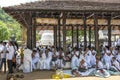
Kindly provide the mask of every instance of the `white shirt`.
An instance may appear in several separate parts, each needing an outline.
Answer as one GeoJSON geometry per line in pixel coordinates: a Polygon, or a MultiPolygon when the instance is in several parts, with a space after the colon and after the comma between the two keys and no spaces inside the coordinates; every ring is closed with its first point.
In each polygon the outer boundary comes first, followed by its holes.
{"type": "Polygon", "coordinates": [[[2,53],[1,54],[1,58],[6,58],[6,54],[7,48],[6,46],[2,46],[2,49],[0,49],[4,52],[2,53]]]}
{"type": "Polygon", "coordinates": [[[14,55],[14,47],[12,46],[8,46],[8,48],[7,49],[9,53],[8,52],[6,57],[8,60],[12,60],[12,59],[14,55]]]}
{"type": "Polygon", "coordinates": [[[98,63],[98,69],[103,69],[104,67],[103,63],[100,61],[98,63]]]}
{"type": "Polygon", "coordinates": [[[116,61],[113,61],[112,65],[113,63],[115,67],[120,70],[120,66],[119,62],[115,60],[116,61]]]}

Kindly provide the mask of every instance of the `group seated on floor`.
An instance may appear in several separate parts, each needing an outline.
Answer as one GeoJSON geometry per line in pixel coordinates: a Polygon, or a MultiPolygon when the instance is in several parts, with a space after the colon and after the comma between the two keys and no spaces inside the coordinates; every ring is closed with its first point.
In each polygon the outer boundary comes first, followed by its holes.
{"type": "Polygon", "coordinates": [[[69,45],[67,53],[65,54],[62,48],[58,49],[59,48],[50,47],[42,48],[44,47],[39,47],[32,50],[28,49],[29,48],[24,49],[23,53],[24,55],[23,60],[23,64],[20,64],[20,57],[18,54],[18,58],[16,58],[21,66],[18,68],[21,69],[26,73],[31,72],[34,70],[38,69],[40,70],[61,69],[67,73],[68,71],[68,74],[71,74],[75,76],[91,76],[93,75],[103,77],[109,77],[111,75],[120,75],[120,51],[119,46],[115,47],[111,47],[109,48],[108,46],[102,47],[102,52],[99,52],[95,51],[94,47],[87,47],[86,50],[84,50],[81,48],[74,48],[72,49],[69,45]],[[70,62],[69,69],[71,69],[67,71],[63,69],[66,68],[65,67],[68,62],[70,62]]]}

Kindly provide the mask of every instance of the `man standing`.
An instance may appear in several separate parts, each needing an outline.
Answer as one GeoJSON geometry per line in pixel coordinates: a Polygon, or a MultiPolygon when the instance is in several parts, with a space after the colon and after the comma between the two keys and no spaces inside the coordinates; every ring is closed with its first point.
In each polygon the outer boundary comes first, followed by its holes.
{"type": "Polygon", "coordinates": [[[14,48],[11,41],[10,43],[9,41],[7,48],[7,53],[8,51],[7,55],[6,59],[7,58],[8,69],[9,73],[13,73],[12,63],[12,59],[14,55],[14,48]]]}
{"type": "Polygon", "coordinates": [[[3,42],[2,46],[1,55],[2,63],[1,61],[0,69],[0,71],[4,63],[4,73],[6,73],[6,53],[7,51],[6,42],[3,42]]]}

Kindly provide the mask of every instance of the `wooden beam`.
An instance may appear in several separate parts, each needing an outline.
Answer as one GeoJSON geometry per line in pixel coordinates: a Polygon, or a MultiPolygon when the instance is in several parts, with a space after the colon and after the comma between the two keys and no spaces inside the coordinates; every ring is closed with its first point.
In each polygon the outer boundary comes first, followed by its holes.
{"type": "Polygon", "coordinates": [[[74,26],[70,26],[72,27],[72,49],[73,47],[73,42],[74,44],[73,36],[74,26]]]}
{"type": "Polygon", "coordinates": [[[58,44],[59,50],[61,47],[61,40],[60,27],[60,16],[58,19],[58,44]]]}
{"type": "Polygon", "coordinates": [[[80,26],[76,26],[76,30],[77,42],[77,48],[79,48],[79,28],[78,27],[80,26]]]}
{"type": "Polygon", "coordinates": [[[32,49],[32,14],[30,13],[24,13],[26,14],[25,19],[27,26],[27,48],[32,49]]]}
{"type": "Polygon", "coordinates": [[[33,18],[33,21],[32,26],[33,24],[32,29],[32,48],[35,48],[36,46],[36,18],[33,18]]]}
{"type": "Polygon", "coordinates": [[[111,17],[108,17],[107,21],[108,19],[108,46],[111,47],[111,17]]]}
{"type": "Polygon", "coordinates": [[[89,45],[91,48],[91,26],[89,26],[89,45]]]}
{"type": "Polygon", "coordinates": [[[97,14],[94,14],[94,23],[95,31],[94,29],[95,39],[95,48],[98,52],[99,48],[99,40],[98,27],[98,18],[97,14]]]}
{"type": "Polygon", "coordinates": [[[84,31],[84,51],[87,47],[87,36],[86,29],[87,31],[86,27],[87,28],[86,22],[87,20],[85,15],[83,15],[83,19],[84,31]]]}
{"type": "Polygon", "coordinates": [[[62,19],[63,23],[62,21],[63,27],[63,46],[64,52],[66,55],[66,25],[65,27],[66,21],[66,13],[63,13],[63,21],[62,19]]]}
{"type": "Polygon", "coordinates": [[[57,27],[55,26],[53,26],[54,32],[54,46],[56,50],[57,44],[57,27]]]}

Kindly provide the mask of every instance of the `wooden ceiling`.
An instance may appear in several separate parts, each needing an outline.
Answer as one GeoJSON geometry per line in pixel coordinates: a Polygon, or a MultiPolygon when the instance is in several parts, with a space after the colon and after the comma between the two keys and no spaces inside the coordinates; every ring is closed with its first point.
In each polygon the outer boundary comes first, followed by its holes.
{"type": "MultiPolygon", "coordinates": [[[[94,2],[81,1],[76,1],[69,0],[65,1],[40,1],[28,3],[14,6],[7,7],[3,7],[4,11],[10,15],[15,19],[21,24],[24,26],[26,26],[26,21],[25,17],[30,14],[32,15],[31,17],[36,19],[37,24],[36,22],[37,29],[41,29],[39,30],[46,29],[53,29],[53,27],[58,25],[58,18],[61,17],[61,13],[66,13],[66,23],[67,29],[72,29],[69,27],[73,26],[78,27],[82,30],[84,28],[83,23],[83,17],[86,17],[87,20],[86,21],[87,29],[89,29],[89,27],[93,27],[91,28],[94,29],[94,14],[97,14],[98,21],[98,25],[99,29],[107,29],[107,19],[109,18],[111,19],[111,23],[112,29],[119,29],[120,21],[120,3],[112,3],[94,2]]],[[[61,23],[60,25],[62,26],[62,20],[63,19],[61,19],[61,23]]],[[[62,28],[61,26],[61,30],[62,28]]]]}

